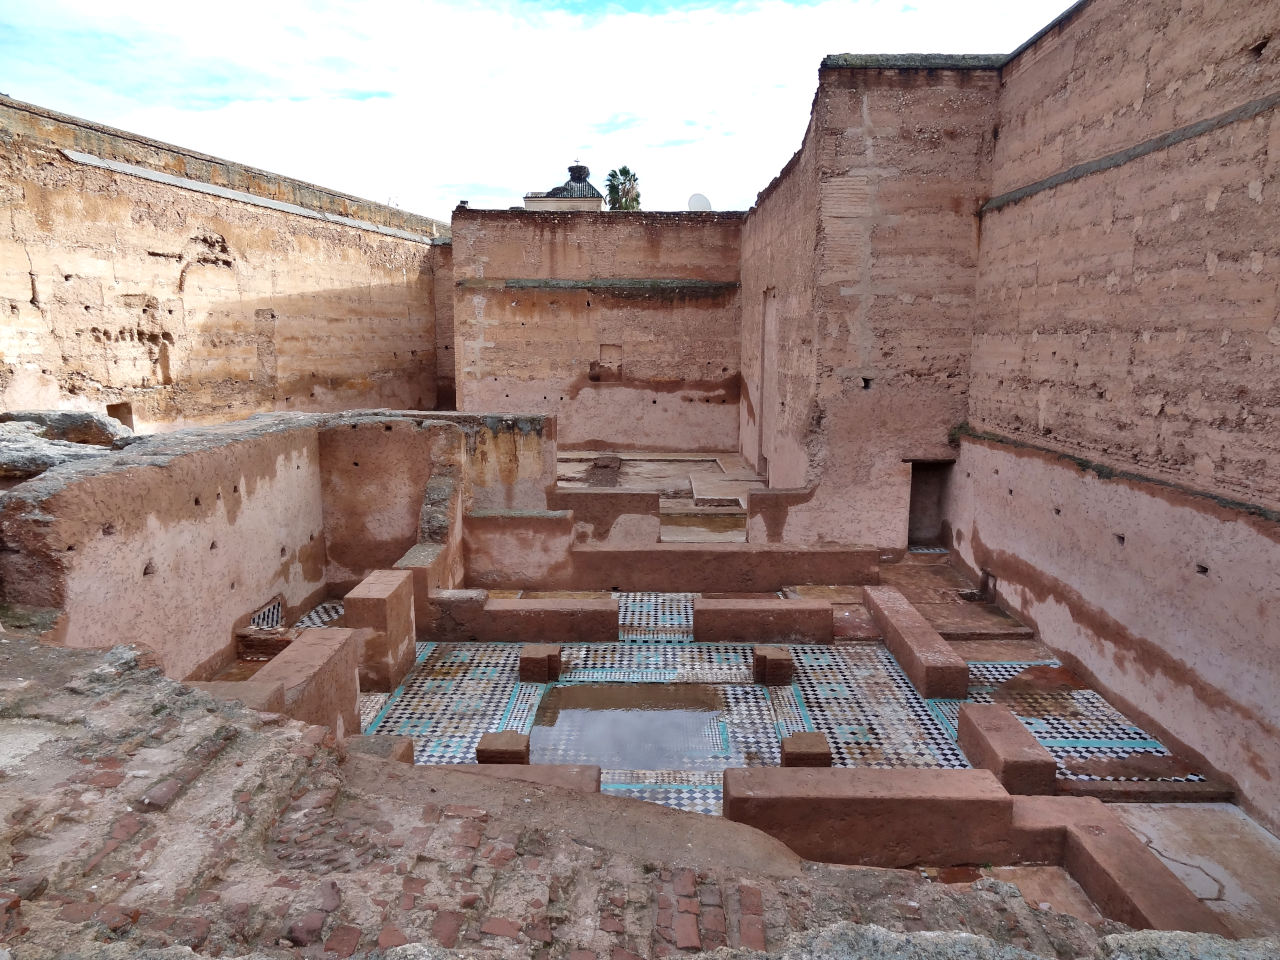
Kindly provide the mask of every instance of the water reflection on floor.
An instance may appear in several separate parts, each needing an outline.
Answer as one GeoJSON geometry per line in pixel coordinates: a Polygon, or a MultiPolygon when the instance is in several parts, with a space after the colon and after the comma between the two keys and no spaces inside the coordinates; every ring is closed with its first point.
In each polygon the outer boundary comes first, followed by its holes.
{"type": "Polygon", "coordinates": [[[533,763],[581,763],[636,770],[699,769],[723,769],[732,755],[723,717],[724,703],[717,687],[703,684],[580,684],[550,687],[540,702],[530,734],[533,763]]]}

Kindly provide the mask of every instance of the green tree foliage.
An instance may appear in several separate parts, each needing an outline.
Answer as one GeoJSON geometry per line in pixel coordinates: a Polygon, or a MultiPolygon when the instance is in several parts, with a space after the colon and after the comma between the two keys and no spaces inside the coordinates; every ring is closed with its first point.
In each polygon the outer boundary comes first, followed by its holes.
{"type": "Polygon", "coordinates": [[[605,181],[607,202],[610,210],[640,210],[640,193],[637,186],[638,180],[637,176],[624,165],[608,173],[605,181]]]}

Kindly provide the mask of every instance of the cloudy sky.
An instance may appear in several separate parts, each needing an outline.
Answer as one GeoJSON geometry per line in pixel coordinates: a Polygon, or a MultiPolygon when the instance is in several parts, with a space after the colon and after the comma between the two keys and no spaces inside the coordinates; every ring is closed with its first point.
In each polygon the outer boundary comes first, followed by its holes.
{"type": "Polygon", "coordinates": [[[517,205],[526,191],[548,189],[566,179],[565,166],[580,157],[600,187],[609,168],[626,164],[639,174],[644,209],[685,209],[691,192],[704,192],[717,209],[746,209],[798,147],[806,124],[822,55],[843,52],[1009,52],[1071,4],[1066,0],[754,0],[624,0],[612,4],[583,0],[362,3],[345,0],[221,0],[216,4],[180,4],[167,0],[0,0],[0,92],[16,98],[445,220],[460,198],[482,208],[517,205]]]}

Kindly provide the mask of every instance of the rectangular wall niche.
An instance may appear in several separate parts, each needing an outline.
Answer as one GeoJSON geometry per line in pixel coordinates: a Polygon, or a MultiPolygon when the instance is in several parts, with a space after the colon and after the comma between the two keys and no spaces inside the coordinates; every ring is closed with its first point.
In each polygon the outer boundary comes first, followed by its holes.
{"type": "Polygon", "coordinates": [[[942,533],[942,509],[943,497],[953,464],[949,462],[912,462],[908,538],[911,545],[939,545],[942,533]]]}

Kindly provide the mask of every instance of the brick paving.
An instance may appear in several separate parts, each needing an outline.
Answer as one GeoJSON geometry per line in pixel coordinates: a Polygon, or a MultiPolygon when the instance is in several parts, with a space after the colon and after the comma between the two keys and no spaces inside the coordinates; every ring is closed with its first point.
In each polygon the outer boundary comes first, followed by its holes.
{"type": "Polygon", "coordinates": [[[767,838],[737,824],[612,797],[570,794],[355,755],[345,758],[323,729],[221,703],[137,667],[132,657],[29,647],[15,639],[5,646],[3,675],[39,678],[0,684],[0,722],[50,735],[0,779],[0,941],[27,960],[120,940],[138,948],[186,945],[208,955],[259,952],[278,957],[346,957],[415,941],[464,950],[470,955],[611,960],[673,956],[724,947],[775,949],[794,933],[852,919],[900,930],[966,930],[1056,958],[1088,955],[1099,933],[1075,918],[1032,909],[1005,885],[985,880],[974,888],[929,882],[916,872],[823,866],[799,861],[767,838]]]}

